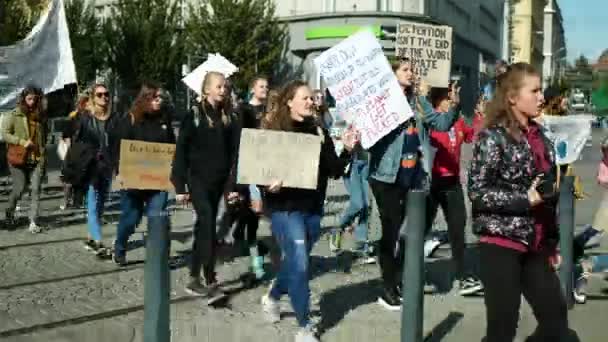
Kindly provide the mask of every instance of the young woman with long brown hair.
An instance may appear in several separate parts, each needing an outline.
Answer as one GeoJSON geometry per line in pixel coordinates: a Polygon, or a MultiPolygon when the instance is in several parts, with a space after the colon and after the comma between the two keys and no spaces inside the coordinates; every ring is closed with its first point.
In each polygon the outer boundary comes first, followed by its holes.
{"type": "MultiPolygon", "coordinates": [[[[299,81],[293,81],[285,86],[280,93],[277,110],[264,128],[272,130],[292,132],[320,136],[322,142],[319,167],[318,184],[316,190],[308,190],[282,187],[281,179],[275,182],[265,190],[265,206],[270,214],[273,235],[280,247],[283,258],[277,277],[268,294],[262,298],[263,311],[270,322],[277,322],[280,318],[279,301],[283,294],[288,294],[295,312],[297,321],[301,329],[296,337],[296,341],[317,341],[309,317],[310,298],[309,279],[309,255],[320,234],[320,224],[328,179],[341,177],[349,160],[349,153],[355,142],[353,132],[347,132],[344,137],[345,152],[339,158],[336,154],[333,142],[327,130],[321,128],[314,116],[312,92],[306,83],[299,81]]],[[[292,151],[296,156],[298,151],[292,151]]]]}
{"type": "Polygon", "coordinates": [[[557,195],[555,190],[556,172],[554,150],[552,144],[535,120],[541,113],[543,98],[540,75],[530,64],[518,63],[509,67],[507,71],[498,78],[494,97],[487,107],[484,130],[480,132],[474,148],[468,179],[468,194],[472,204],[473,230],[480,238],[480,274],[484,287],[487,324],[485,342],[511,342],[515,339],[522,294],[530,305],[538,322],[536,332],[526,341],[563,341],[568,334],[568,321],[566,304],[557,275],[550,261],[556,254],[558,231],[556,220],[557,195]]]}
{"type": "MultiPolygon", "coordinates": [[[[148,218],[148,230],[158,229],[162,233],[154,235],[164,237],[162,244],[162,253],[168,257],[169,243],[169,216],[167,210],[168,192],[159,190],[146,190],[124,189],[121,193],[121,211],[114,248],[113,261],[120,266],[125,266],[127,262],[126,257],[127,245],[129,237],[133,233],[145,210],[148,218]]],[[[157,143],[175,144],[176,139],[172,128],[170,116],[162,111],[162,103],[161,90],[159,86],[151,83],[144,83],[128,115],[126,115],[121,123],[121,134],[115,140],[115,157],[119,157],[120,140],[125,139],[157,143]]],[[[113,169],[118,172],[118,158],[113,169]]]]}
{"type": "Polygon", "coordinates": [[[186,288],[189,293],[208,297],[210,304],[223,296],[219,289],[215,272],[216,254],[216,220],[219,201],[226,190],[229,201],[239,197],[235,191],[235,173],[230,171],[234,168],[240,134],[238,119],[233,113],[230,96],[227,92],[225,76],[217,72],[208,72],[205,77],[202,86],[202,100],[195,110],[184,118],[180,128],[172,174],[172,181],[175,186],[177,202],[192,201],[196,214],[192,261],[190,272],[190,280],[186,288]],[[204,281],[201,285],[201,268],[204,281]]]}
{"type": "Polygon", "coordinates": [[[21,92],[18,105],[16,109],[3,118],[1,130],[2,137],[7,144],[22,146],[27,150],[25,161],[22,165],[9,165],[13,186],[8,201],[8,206],[6,210],[6,226],[15,225],[15,210],[18,201],[26,190],[28,184],[31,184],[31,209],[29,215],[30,224],[28,229],[32,233],[38,233],[43,230],[39,225],[38,220],[40,201],[41,182],[46,166],[46,144],[48,132],[47,118],[44,108],[44,94],[41,89],[33,86],[28,86],[21,92]]]}

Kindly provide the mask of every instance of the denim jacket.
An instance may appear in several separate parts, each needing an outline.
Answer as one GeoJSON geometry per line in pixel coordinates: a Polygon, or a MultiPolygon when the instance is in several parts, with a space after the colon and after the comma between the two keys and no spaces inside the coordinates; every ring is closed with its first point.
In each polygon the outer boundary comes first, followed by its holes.
{"type": "MultiPolygon", "coordinates": [[[[418,99],[422,113],[420,113],[416,106],[412,106],[420,140],[421,147],[423,168],[430,178],[432,168],[435,150],[431,145],[430,138],[430,129],[438,131],[449,131],[460,115],[457,107],[453,107],[446,113],[435,112],[430,103],[424,96],[419,96],[418,99]]],[[[400,127],[394,130],[380,140],[369,149],[370,155],[370,177],[378,181],[392,184],[396,181],[402,155],[405,131],[400,127]]]]}

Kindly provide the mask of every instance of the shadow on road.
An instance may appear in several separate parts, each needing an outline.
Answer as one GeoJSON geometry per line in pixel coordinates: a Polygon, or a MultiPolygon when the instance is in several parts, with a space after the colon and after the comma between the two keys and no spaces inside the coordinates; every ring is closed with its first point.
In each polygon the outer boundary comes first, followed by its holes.
{"type": "Polygon", "coordinates": [[[448,316],[437,325],[424,339],[425,342],[440,342],[455,328],[459,321],[460,321],[464,318],[464,314],[460,312],[450,312],[448,316]]]}
{"type": "Polygon", "coordinates": [[[361,306],[369,304],[375,301],[380,293],[381,283],[381,279],[375,279],[360,283],[351,284],[331,290],[322,294],[320,305],[320,310],[323,314],[322,319],[318,326],[320,335],[336,326],[345,316],[345,315],[361,306]]]}

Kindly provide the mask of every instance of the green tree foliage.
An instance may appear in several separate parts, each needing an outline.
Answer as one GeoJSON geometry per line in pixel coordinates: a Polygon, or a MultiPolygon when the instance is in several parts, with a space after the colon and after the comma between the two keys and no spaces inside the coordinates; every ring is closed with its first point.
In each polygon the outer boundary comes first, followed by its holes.
{"type": "Polygon", "coordinates": [[[239,72],[233,77],[236,87],[242,91],[248,88],[249,83],[258,73],[271,76],[276,72],[283,54],[287,35],[286,27],[279,22],[275,14],[275,6],[272,0],[204,0],[200,5],[190,5],[190,16],[186,24],[187,38],[187,52],[192,55],[205,57],[209,53],[219,53],[239,67],[239,72]]]}
{"type": "Polygon", "coordinates": [[[95,15],[93,3],[85,0],[65,0],[65,9],[75,65],[80,88],[86,87],[95,80],[96,74],[96,70],[102,70],[105,65],[105,56],[104,52],[106,43],[101,32],[101,22],[95,15]]]}
{"type": "Polygon", "coordinates": [[[0,46],[10,45],[26,37],[37,21],[42,11],[46,9],[50,0],[0,0],[0,46]]]}
{"type": "Polygon", "coordinates": [[[108,66],[119,79],[126,91],[132,95],[143,81],[153,81],[160,82],[165,89],[173,90],[180,76],[179,70],[183,57],[183,30],[180,29],[181,13],[178,1],[166,0],[120,0],[111,8],[111,12],[103,25],[104,36],[106,41],[108,66]]]}

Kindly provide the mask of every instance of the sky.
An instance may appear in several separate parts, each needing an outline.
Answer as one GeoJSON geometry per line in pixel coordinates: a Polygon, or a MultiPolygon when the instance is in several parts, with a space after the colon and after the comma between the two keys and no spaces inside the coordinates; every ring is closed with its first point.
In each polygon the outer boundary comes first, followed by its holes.
{"type": "Polygon", "coordinates": [[[566,37],[567,50],[568,54],[568,61],[572,61],[582,54],[588,57],[591,62],[595,63],[601,52],[608,48],[608,15],[608,0],[557,0],[562,12],[564,29],[566,37]]]}

